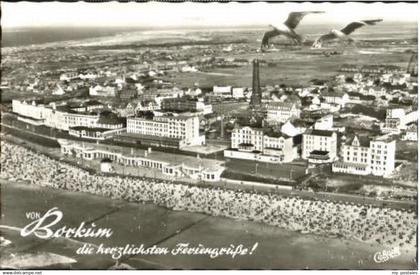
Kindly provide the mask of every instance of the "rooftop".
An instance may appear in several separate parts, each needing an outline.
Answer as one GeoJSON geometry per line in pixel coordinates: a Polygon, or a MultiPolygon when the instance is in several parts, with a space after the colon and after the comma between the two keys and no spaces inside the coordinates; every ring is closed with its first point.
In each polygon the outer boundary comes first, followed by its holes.
{"type": "Polygon", "coordinates": [[[101,128],[92,128],[81,126],[77,126],[73,127],[70,127],[71,130],[81,131],[84,130],[88,132],[103,132],[110,131],[113,129],[101,128]]]}
{"type": "Polygon", "coordinates": [[[312,129],[308,129],[305,133],[305,135],[309,135],[322,136],[329,137],[333,136],[334,132],[332,131],[324,130],[312,129]]]}
{"type": "MultiPolygon", "coordinates": [[[[223,162],[218,160],[199,158],[190,156],[175,154],[152,150],[150,153],[146,150],[134,148],[121,147],[117,146],[110,145],[96,144],[91,144],[87,145],[93,149],[106,151],[116,153],[120,153],[126,157],[142,158],[169,163],[171,165],[178,165],[183,164],[191,168],[196,168],[197,170],[200,166],[206,169],[217,169],[222,167],[223,162]],[[146,151],[148,156],[145,156],[146,151]]],[[[75,142],[71,141],[70,143],[76,144],[81,147],[83,147],[80,142],[75,142]]]]}
{"type": "Polygon", "coordinates": [[[353,135],[348,139],[347,139],[345,144],[351,146],[356,136],[359,142],[359,146],[364,147],[369,147],[370,145],[370,138],[366,136],[361,136],[353,135]]]}

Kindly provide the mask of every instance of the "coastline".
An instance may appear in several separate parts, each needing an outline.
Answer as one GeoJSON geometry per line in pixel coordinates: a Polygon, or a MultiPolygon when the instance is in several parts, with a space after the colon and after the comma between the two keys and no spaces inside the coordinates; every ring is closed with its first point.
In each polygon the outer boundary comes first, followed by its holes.
{"type": "MultiPolygon", "coordinates": [[[[297,232],[306,232],[321,236],[340,236],[347,240],[357,239],[361,240],[365,239],[364,243],[374,243],[375,237],[371,236],[366,239],[366,232],[359,228],[369,229],[360,219],[353,214],[362,211],[371,211],[373,216],[382,215],[381,219],[392,221],[392,217],[388,217],[387,212],[375,207],[366,207],[316,201],[284,197],[279,195],[272,195],[244,192],[214,188],[203,189],[197,186],[187,186],[160,180],[128,178],[117,176],[111,176],[107,177],[91,174],[81,169],[33,152],[23,147],[15,145],[29,155],[48,159],[49,166],[54,165],[58,175],[63,178],[56,179],[46,178],[42,181],[35,182],[31,177],[26,179],[24,175],[17,173],[12,181],[30,181],[34,184],[55,189],[61,189],[99,195],[105,197],[139,203],[150,203],[172,210],[181,210],[213,216],[217,216],[240,220],[245,220],[259,222],[297,232]],[[75,181],[74,175],[68,176],[69,171],[74,174],[79,173],[87,182],[75,181]],[[214,204],[216,200],[220,200],[224,207],[217,209],[214,204]],[[262,201],[265,209],[257,205],[252,205],[253,201],[262,201]],[[277,218],[267,217],[267,213],[273,213],[277,218]],[[171,201],[171,196],[179,196],[176,201],[171,201]],[[352,232],[354,226],[359,229],[359,233],[352,232]],[[63,168],[67,171],[63,174],[57,171],[63,168]],[[95,186],[89,185],[89,181],[95,182],[95,186]],[[332,219],[336,220],[336,225],[331,223],[332,219]],[[150,188],[148,194],[145,188],[150,188]],[[318,220],[317,224],[311,223],[318,220]],[[134,184],[140,184],[137,188],[134,184]],[[179,187],[183,191],[178,191],[179,187]],[[311,216],[306,216],[307,212],[311,216]],[[356,225],[351,225],[356,221],[356,225]],[[342,228],[337,227],[339,224],[342,228]]],[[[402,211],[391,210],[399,216],[410,214],[402,211]]],[[[411,245],[404,245],[402,249],[411,248],[411,245]]],[[[382,238],[390,233],[382,232],[382,238]]],[[[2,142],[4,149],[7,143],[2,142]]],[[[14,167],[18,167],[19,163],[15,163],[14,167]]],[[[406,229],[410,230],[409,224],[406,229]]],[[[412,222],[417,222],[417,218],[412,222]]],[[[16,173],[13,169],[12,173],[16,173]]]]}
{"type": "MultiPolygon", "coordinates": [[[[215,217],[183,211],[168,210],[150,203],[134,203],[106,198],[101,196],[20,183],[5,183],[0,185],[3,189],[7,203],[11,194],[7,195],[12,190],[17,194],[32,194],[33,200],[39,199],[45,202],[42,198],[47,195],[56,198],[60,201],[65,197],[66,204],[58,203],[63,209],[65,215],[78,214],[64,206],[72,201],[83,206],[84,202],[91,201],[85,206],[98,205],[94,213],[85,213],[78,216],[78,222],[88,216],[93,217],[99,214],[101,205],[114,205],[122,210],[112,214],[106,220],[98,221],[100,225],[119,224],[127,218],[139,215],[148,221],[139,209],[147,208],[153,218],[159,220],[162,214],[155,215],[152,213],[174,213],[170,216],[177,217],[192,214],[197,217],[192,220],[201,220],[206,217],[204,221],[200,222],[184,233],[181,232],[161,244],[165,246],[172,247],[178,243],[197,242],[216,247],[228,243],[240,241],[247,244],[258,241],[259,245],[256,256],[257,262],[252,257],[232,262],[225,258],[213,260],[203,257],[160,257],[156,256],[138,257],[127,257],[123,262],[132,266],[149,269],[188,268],[223,268],[233,264],[253,268],[263,269],[268,268],[281,269],[295,268],[302,269],[306,267],[315,268],[326,266],[333,268],[375,269],[390,268],[409,269],[414,267],[413,258],[417,254],[412,251],[401,250],[402,254],[398,257],[382,264],[374,263],[373,258],[374,253],[388,248],[380,245],[369,245],[362,242],[333,237],[326,237],[310,233],[305,234],[259,223],[220,217],[215,217]],[[308,254],[318,258],[311,260],[308,254]],[[363,259],[363,263],[357,264],[359,259],[363,259]]],[[[41,247],[41,252],[52,252],[75,259],[79,262],[74,266],[94,268],[91,264],[99,264],[110,267],[113,263],[109,258],[96,256],[84,257],[74,254],[75,249],[81,246],[81,242],[62,239],[58,239],[53,242],[48,242],[41,247]]],[[[137,231],[132,232],[133,225],[116,229],[117,239],[112,239],[108,245],[123,245],[127,243],[141,243],[143,239],[149,241],[149,234],[160,235],[161,229],[148,231],[150,224],[146,223],[137,231]]],[[[23,212],[20,218],[16,211],[28,210],[23,206],[38,207],[31,202],[24,203],[17,201],[5,208],[6,222],[8,217],[20,225],[26,221],[23,212]]],[[[0,228],[7,238],[16,234],[0,228]]],[[[98,246],[98,240],[82,240],[98,246]]],[[[150,245],[157,240],[151,240],[147,245],[150,245]]],[[[53,201],[48,201],[49,205],[55,204],[53,201]]]]}

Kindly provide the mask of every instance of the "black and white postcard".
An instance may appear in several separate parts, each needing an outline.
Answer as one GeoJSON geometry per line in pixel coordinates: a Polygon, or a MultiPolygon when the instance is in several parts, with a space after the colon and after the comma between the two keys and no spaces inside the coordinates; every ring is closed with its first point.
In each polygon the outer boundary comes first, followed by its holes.
{"type": "Polygon", "coordinates": [[[138,270],[265,270],[315,272],[322,270],[349,270],[356,273],[378,270],[386,274],[418,274],[418,2],[177,2],[9,2],[1,1],[1,78],[0,267],[4,274],[38,274],[54,272],[89,270],[138,270]]]}

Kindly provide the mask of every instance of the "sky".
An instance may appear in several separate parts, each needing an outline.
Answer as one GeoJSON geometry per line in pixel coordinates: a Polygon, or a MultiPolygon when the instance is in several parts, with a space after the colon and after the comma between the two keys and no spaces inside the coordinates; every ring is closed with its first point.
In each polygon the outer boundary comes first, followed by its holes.
{"type": "Polygon", "coordinates": [[[189,2],[177,3],[148,2],[144,3],[119,3],[114,1],[103,3],[95,3],[77,2],[73,3],[53,2],[36,3],[26,2],[1,2],[2,15],[1,20],[1,28],[22,27],[68,26],[77,27],[106,27],[110,26],[119,27],[151,27],[184,26],[221,26],[226,27],[230,26],[253,25],[259,26],[284,22],[290,11],[317,10],[325,11],[325,14],[315,14],[305,17],[305,22],[309,24],[314,22],[329,23],[343,23],[355,20],[382,18],[386,21],[418,21],[418,3],[375,3],[371,4],[363,3],[261,3],[193,3],[189,2]]]}

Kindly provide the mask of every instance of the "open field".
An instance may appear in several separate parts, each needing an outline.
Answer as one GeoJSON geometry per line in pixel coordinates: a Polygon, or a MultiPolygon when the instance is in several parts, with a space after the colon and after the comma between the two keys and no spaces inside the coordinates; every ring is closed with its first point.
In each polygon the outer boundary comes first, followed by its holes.
{"type": "MultiPolygon", "coordinates": [[[[278,52],[262,53],[250,53],[241,55],[241,58],[252,59],[256,58],[268,61],[275,65],[267,66],[260,66],[260,81],[262,86],[267,85],[278,85],[283,84],[301,86],[307,85],[310,80],[315,79],[328,79],[336,75],[341,64],[348,63],[362,65],[379,64],[391,64],[406,67],[411,54],[403,53],[360,54],[357,50],[350,50],[342,55],[338,55],[327,57],[320,55],[311,55],[309,50],[305,50],[301,53],[285,49],[278,52]]],[[[236,68],[216,68],[211,70],[211,73],[204,73],[200,72],[192,73],[174,73],[167,79],[182,87],[192,87],[197,81],[201,87],[211,87],[214,85],[229,85],[243,87],[252,87],[252,64],[249,65],[236,68]]]]}
{"type": "Polygon", "coordinates": [[[264,163],[247,160],[233,159],[227,159],[226,166],[229,171],[261,177],[280,179],[292,179],[294,180],[303,176],[305,173],[306,166],[300,165],[295,165],[287,163],[285,164],[280,164],[264,163]]]}
{"type": "Polygon", "coordinates": [[[418,159],[418,146],[417,142],[397,140],[396,145],[396,159],[399,159],[411,161],[417,161],[418,159]]]}

